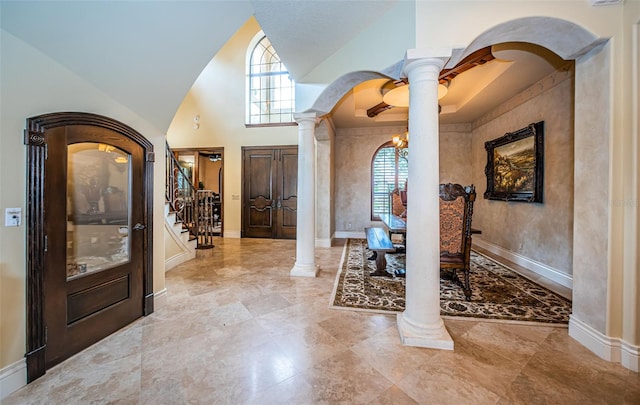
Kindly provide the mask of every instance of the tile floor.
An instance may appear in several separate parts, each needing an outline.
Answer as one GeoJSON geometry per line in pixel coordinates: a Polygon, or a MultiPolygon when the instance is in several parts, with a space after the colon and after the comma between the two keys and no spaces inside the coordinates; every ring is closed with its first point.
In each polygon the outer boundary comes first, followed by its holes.
{"type": "Polygon", "coordinates": [[[166,274],[167,295],[159,299],[155,313],[137,321],[48,371],[46,375],[9,396],[1,404],[408,404],[640,404],[640,376],[616,364],[603,361],[569,337],[566,328],[560,328],[446,319],[445,323],[455,342],[455,351],[404,347],[400,344],[394,316],[328,309],[329,300],[343,246],[317,249],[317,263],[323,268],[318,278],[290,278],[289,271],[294,264],[295,242],[252,239],[216,239],[216,248],[201,257],[177,267],[166,274]]]}

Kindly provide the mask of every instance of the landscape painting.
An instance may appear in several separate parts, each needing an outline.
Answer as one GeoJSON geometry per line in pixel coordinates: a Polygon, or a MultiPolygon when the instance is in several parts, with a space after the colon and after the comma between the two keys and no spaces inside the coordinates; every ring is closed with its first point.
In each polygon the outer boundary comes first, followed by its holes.
{"type": "Polygon", "coordinates": [[[483,196],[487,199],[511,201],[542,202],[543,160],[544,145],[543,140],[543,122],[539,122],[485,143],[485,147],[487,151],[487,166],[485,170],[487,177],[487,190],[483,196]]]}

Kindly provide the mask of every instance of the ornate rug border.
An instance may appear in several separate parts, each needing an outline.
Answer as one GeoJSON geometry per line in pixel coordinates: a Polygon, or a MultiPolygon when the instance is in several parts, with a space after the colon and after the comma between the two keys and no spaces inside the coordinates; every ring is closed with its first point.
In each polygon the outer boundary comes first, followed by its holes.
{"type": "MultiPolygon", "coordinates": [[[[334,282],[329,302],[329,308],[336,310],[360,312],[390,315],[397,315],[401,313],[397,311],[349,307],[335,305],[335,299],[338,287],[343,270],[350,238],[345,241],[337,273],[334,282]]],[[[481,322],[498,323],[535,326],[543,326],[561,328],[568,328],[568,324],[564,323],[550,322],[543,322],[516,320],[458,316],[448,315],[440,315],[444,319],[466,321],[481,322]]],[[[501,263],[497,262],[492,258],[474,249],[471,249],[477,254],[484,257],[489,260],[497,263],[501,266],[513,272],[519,276],[524,278],[540,287],[553,293],[568,301],[568,299],[537,283],[533,280],[510,267],[501,263]]]]}

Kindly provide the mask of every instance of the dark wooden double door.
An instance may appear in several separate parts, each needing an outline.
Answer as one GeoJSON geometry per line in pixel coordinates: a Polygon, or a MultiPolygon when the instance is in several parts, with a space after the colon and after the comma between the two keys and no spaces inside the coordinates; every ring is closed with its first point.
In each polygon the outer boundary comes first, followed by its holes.
{"type": "Polygon", "coordinates": [[[298,150],[297,146],[284,146],[280,147],[243,147],[243,208],[242,237],[248,237],[287,239],[295,239],[297,222],[297,190],[298,150]]]}

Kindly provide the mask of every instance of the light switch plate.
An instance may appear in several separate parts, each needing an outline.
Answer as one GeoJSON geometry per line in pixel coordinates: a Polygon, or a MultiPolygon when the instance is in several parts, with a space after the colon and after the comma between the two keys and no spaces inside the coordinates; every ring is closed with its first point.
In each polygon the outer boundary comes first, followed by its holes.
{"type": "Polygon", "coordinates": [[[16,227],[21,225],[21,208],[6,208],[5,211],[5,226],[8,227],[16,227]]]}

